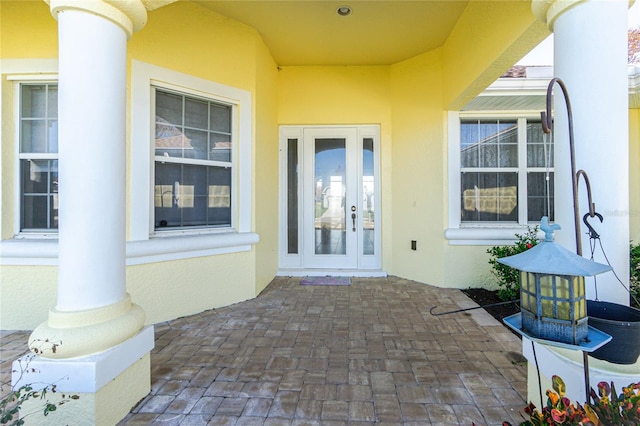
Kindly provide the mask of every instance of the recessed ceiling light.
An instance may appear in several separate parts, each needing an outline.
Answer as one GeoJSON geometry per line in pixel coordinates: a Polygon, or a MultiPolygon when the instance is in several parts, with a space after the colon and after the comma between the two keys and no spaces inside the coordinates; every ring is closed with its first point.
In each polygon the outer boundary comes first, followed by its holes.
{"type": "Polygon", "coordinates": [[[337,8],[337,14],[340,16],[348,16],[352,14],[352,10],[350,6],[346,5],[344,5],[337,8]]]}

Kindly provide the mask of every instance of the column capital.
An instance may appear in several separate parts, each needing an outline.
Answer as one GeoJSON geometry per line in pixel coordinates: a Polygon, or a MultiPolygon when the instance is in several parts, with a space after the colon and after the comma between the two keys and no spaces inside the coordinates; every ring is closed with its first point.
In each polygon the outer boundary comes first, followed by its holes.
{"type": "MultiPolygon", "coordinates": [[[[554,25],[557,18],[567,11],[580,4],[590,0],[532,0],[532,11],[536,18],[548,26],[549,30],[553,32],[554,25]]],[[[636,0],[628,0],[629,8],[636,0]]]]}
{"type": "Polygon", "coordinates": [[[104,18],[112,22],[122,28],[130,39],[134,32],[141,30],[145,25],[147,21],[147,12],[143,3],[139,0],[43,0],[50,6],[50,10],[53,16],[57,19],[57,14],[66,10],[74,10],[87,12],[104,18]]]}
{"type": "Polygon", "coordinates": [[[565,12],[586,0],[532,0],[532,11],[536,18],[547,25],[550,31],[553,31],[554,24],[556,19],[565,12]]]}

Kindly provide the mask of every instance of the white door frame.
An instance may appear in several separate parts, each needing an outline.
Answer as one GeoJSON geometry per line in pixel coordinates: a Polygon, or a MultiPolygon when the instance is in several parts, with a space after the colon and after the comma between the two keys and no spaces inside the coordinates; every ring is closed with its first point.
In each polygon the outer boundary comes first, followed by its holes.
{"type": "MultiPolygon", "coordinates": [[[[380,127],[376,125],[337,125],[333,126],[304,125],[300,126],[280,126],[280,132],[279,239],[279,275],[291,275],[289,276],[340,274],[356,276],[375,276],[386,275],[381,270],[381,257],[380,172],[380,127]],[[312,186],[309,182],[305,183],[305,179],[313,178],[313,170],[305,170],[305,162],[309,166],[314,153],[308,153],[310,146],[308,142],[310,137],[323,137],[334,138],[350,134],[355,134],[357,149],[348,160],[353,163],[356,180],[355,196],[356,202],[363,199],[363,158],[362,141],[366,140],[373,143],[373,178],[374,192],[372,207],[375,214],[374,228],[370,233],[374,238],[373,253],[363,254],[363,220],[359,204],[357,208],[356,228],[361,231],[355,233],[356,257],[350,264],[337,258],[327,257],[324,262],[315,262],[306,253],[314,248],[313,241],[308,241],[313,234],[303,232],[305,226],[309,225],[313,213],[303,206],[312,204],[313,194],[309,193],[312,186]],[[297,181],[297,189],[293,185],[289,194],[289,179],[297,181]],[[296,170],[288,171],[288,164],[296,164],[296,170]],[[298,199],[289,203],[289,197],[298,199]]],[[[349,205],[347,223],[351,227],[351,210],[349,205]]]]}

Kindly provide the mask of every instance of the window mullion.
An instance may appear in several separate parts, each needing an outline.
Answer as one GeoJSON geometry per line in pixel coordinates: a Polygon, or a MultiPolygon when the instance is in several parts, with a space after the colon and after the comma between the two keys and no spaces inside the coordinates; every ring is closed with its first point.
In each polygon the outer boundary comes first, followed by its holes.
{"type": "MultiPolygon", "coordinates": [[[[210,160],[211,157],[210,154],[212,152],[211,129],[212,129],[211,116],[211,104],[209,101],[207,104],[207,160],[210,160]]],[[[209,181],[210,174],[208,168],[206,172],[206,177],[205,182],[206,180],[207,196],[207,203],[208,205],[208,196],[209,188],[211,184],[209,181]]],[[[210,216],[210,209],[205,207],[205,219],[206,223],[211,223],[210,216]]]]}
{"type": "Polygon", "coordinates": [[[224,168],[231,168],[232,164],[228,162],[217,161],[213,160],[208,160],[188,158],[172,157],[168,157],[155,155],[154,160],[161,163],[169,163],[182,164],[193,165],[210,166],[214,166],[224,168]]]}
{"type": "Polygon", "coordinates": [[[521,225],[527,225],[527,220],[528,203],[527,200],[527,131],[526,118],[520,117],[517,122],[518,124],[518,204],[518,223],[521,225]]]}

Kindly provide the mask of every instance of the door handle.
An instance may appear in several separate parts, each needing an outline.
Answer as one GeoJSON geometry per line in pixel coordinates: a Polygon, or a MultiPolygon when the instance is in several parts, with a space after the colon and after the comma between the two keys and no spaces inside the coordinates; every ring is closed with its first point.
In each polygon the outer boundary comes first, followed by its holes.
{"type": "Polygon", "coordinates": [[[352,220],[352,231],[355,232],[356,232],[356,215],[355,210],[356,212],[356,208],[355,206],[351,206],[351,210],[352,212],[351,216],[352,220]]]}

